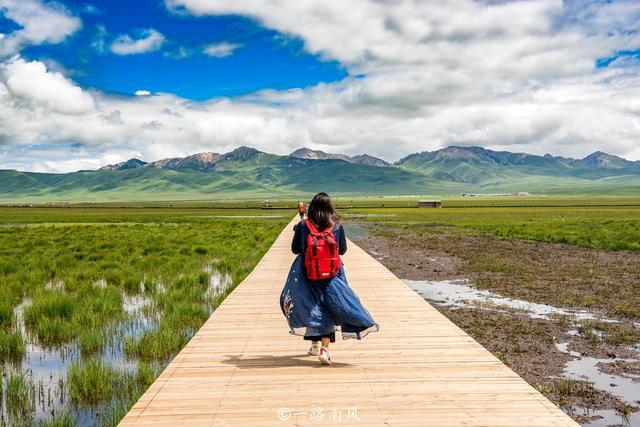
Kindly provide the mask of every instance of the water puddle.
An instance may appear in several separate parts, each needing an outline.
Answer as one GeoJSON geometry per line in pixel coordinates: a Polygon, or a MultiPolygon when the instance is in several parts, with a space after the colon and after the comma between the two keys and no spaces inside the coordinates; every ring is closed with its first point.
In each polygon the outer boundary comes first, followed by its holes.
{"type": "MultiPolygon", "coordinates": [[[[22,373],[28,383],[32,384],[35,395],[35,406],[34,421],[40,421],[48,419],[55,413],[68,410],[78,424],[89,426],[100,424],[100,419],[96,414],[104,412],[104,404],[97,407],[87,407],[71,405],[66,384],[66,377],[70,364],[74,361],[82,359],[82,352],[77,342],[57,346],[50,348],[40,346],[25,326],[24,313],[31,303],[31,299],[25,299],[14,308],[17,329],[25,339],[25,355],[21,361],[16,363],[5,363],[4,370],[7,375],[2,377],[2,395],[0,399],[0,425],[12,425],[18,421],[10,417],[7,409],[6,392],[8,378],[11,373],[22,373]]],[[[124,349],[124,340],[128,337],[137,337],[145,331],[156,327],[160,315],[148,309],[154,303],[148,296],[136,294],[132,295],[123,294],[123,309],[126,314],[125,318],[105,327],[103,333],[105,340],[102,351],[97,354],[103,360],[110,365],[130,372],[136,370],[138,365],[137,361],[127,358],[124,349]]],[[[45,283],[46,288],[51,289],[64,290],[62,281],[45,283]]],[[[103,278],[93,284],[99,288],[107,285],[103,278]]]]}
{"type": "Polygon", "coordinates": [[[210,304],[209,311],[213,311],[211,304],[224,295],[227,290],[233,283],[233,277],[228,273],[219,271],[213,268],[211,264],[207,264],[204,268],[205,272],[210,275],[209,283],[206,291],[205,292],[205,298],[210,304]]]}
{"type": "MultiPolygon", "coordinates": [[[[37,344],[27,331],[24,319],[24,312],[31,304],[31,300],[25,299],[14,308],[17,329],[25,339],[25,357],[16,365],[5,363],[5,369],[6,373],[21,372],[25,374],[27,380],[34,385],[36,392],[35,420],[45,419],[60,408],[65,407],[68,397],[64,388],[64,383],[66,379],[66,370],[69,363],[80,356],[77,346],[66,345],[55,349],[45,348],[37,344]]],[[[7,413],[6,394],[2,396],[2,423],[11,425],[13,421],[7,413]]],[[[2,389],[6,390],[8,374],[2,378],[2,389]]]]}
{"type": "Polygon", "coordinates": [[[132,295],[123,294],[123,309],[126,313],[131,314],[142,314],[142,309],[152,304],[152,300],[148,296],[136,294],[132,295]]]}
{"type": "Polygon", "coordinates": [[[629,404],[635,404],[635,400],[640,399],[640,382],[634,381],[634,376],[623,376],[602,371],[600,366],[620,362],[635,362],[639,360],[635,359],[615,358],[603,359],[585,356],[578,352],[568,350],[569,343],[565,342],[561,343],[555,343],[558,350],[575,358],[567,362],[564,369],[563,375],[574,380],[585,380],[592,384],[595,388],[606,392],[621,399],[629,404]]]}
{"type": "MultiPolygon", "coordinates": [[[[426,299],[436,305],[452,309],[471,308],[494,311],[507,310],[516,311],[536,319],[551,320],[554,315],[569,316],[576,322],[583,320],[594,320],[602,322],[617,323],[618,321],[600,316],[593,312],[585,310],[572,310],[505,297],[487,290],[479,290],[465,280],[425,281],[402,280],[410,287],[426,299]]],[[[618,362],[638,362],[640,359],[620,358],[615,357],[603,359],[586,356],[570,349],[571,342],[560,342],[554,344],[560,352],[570,355],[573,359],[567,362],[563,371],[563,377],[590,383],[594,388],[608,393],[631,405],[635,406],[640,398],[640,375],[632,374],[617,374],[605,372],[603,368],[610,364],[618,362]]],[[[571,413],[598,418],[584,425],[597,427],[615,425],[629,426],[640,425],[640,413],[633,413],[627,416],[613,410],[594,410],[578,407],[565,409],[571,413]]],[[[640,356],[640,343],[627,347],[640,356]]],[[[567,332],[570,337],[580,335],[576,328],[567,332]]],[[[601,336],[602,332],[595,330],[591,332],[601,336]]]]}
{"type": "MultiPolygon", "coordinates": [[[[104,326],[102,330],[103,341],[102,346],[89,356],[83,352],[78,340],[50,347],[40,345],[36,337],[32,335],[25,323],[25,312],[32,303],[27,297],[14,307],[17,331],[21,333],[25,341],[25,354],[22,360],[6,363],[1,367],[5,374],[1,377],[0,390],[0,426],[43,421],[50,419],[53,414],[68,412],[77,425],[88,426],[101,425],[103,416],[110,408],[111,402],[101,403],[95,406],[74,405],[70,400],[67,381],[67,373],[72,362],[95,356],[117,369],[133,373],[138,367],[138,361],[127,356],[124,347],[125,340],[129,338],[135,339],[145,332],[156,328],[162,315],[155,307],[154,296],[167,292],[169,286],[159,278],[151,283],[141,282],[139,288],[133,293],[122,292],[123,316],[104,326]],[[7,382],[12,374],[22,375],[35,399],[35,408],[29,420],[17,420],[9,411],[7,403],[7,382]]],[[[209,310],[213,311],[214,303],[219,303],[233,284],[233,276],[216,268],[219,260],[214,258],[204,267],[204,271],[210,276],[205,295],[209,310]]],[[[62,280],[51,280],[43,284],[44,288],[54,291],[64,292],[66,288],[62,280]]],[[[101,278],[92,283],[96,287],[102,289],[110,286],[106,279],[101,278]]]]}
{"type": "Polygon", "coordinates": [[[347,223],[343,223],[346,236],[350,239],[355,240],[361,240],[367,237],[369,233],[366,228],[361,225],[357,223],[347,223]]]}
{"type": "Polygon", "coordinates": [[[65,290],[65,286],[64,281],[60,280],[50,280],[45,283],[45,289],[50,290],[63,291],[65,290]]]}
{"type": "Polygon", "coordinates": [[[522,300],[505,297],[487,290],[479,290],[465,280],[424,281],[404,280],[402,281],[425,298],[437,305],[453,309],[464,308],[478,308],[492,310],[501,308],[515,310],[527,314],[530,318],[549,320],[556,315],[569,316],[577,320],[596,320],[604,322],[617,323],[616,320],[604,318],[591,311],[564,309],[545,304],[534,303],[522,300]]]}
{"type": "Polygon", "coordinates": [[[574,407],[571,413],[589,417],[600,417],[589,422],[582,424],[582,427],[598,427],[621,426],[627,427],[638,426],[640,425],[640,413],[634,413],[627,415],[622,414],[614,410],[591,410],[587,408],[574,407]]]}

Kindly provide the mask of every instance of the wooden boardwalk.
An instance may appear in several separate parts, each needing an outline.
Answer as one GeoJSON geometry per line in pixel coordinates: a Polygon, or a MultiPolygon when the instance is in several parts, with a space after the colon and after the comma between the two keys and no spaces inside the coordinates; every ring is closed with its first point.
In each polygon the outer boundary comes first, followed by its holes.
{"type": "Polygon", "coordinates": [[[321,366],[316,357],[306,355],[309,343],[289,334],[285,320],[279,308],[279,295],[294,256],[290,252],[293,222],[282,233],[252,273],[234,290],[123,419],[121,426],[143,425],[166,426],[200,425],[213,426],[266,426],[275,425],[442,426],[446,425],[527,426],[577,425],[559,409],[403,283],[377,261],[351,242],[344,260],[348,280],[382,329],[360,341],[339,339],[332,346],[332,366],[321,366]]]}

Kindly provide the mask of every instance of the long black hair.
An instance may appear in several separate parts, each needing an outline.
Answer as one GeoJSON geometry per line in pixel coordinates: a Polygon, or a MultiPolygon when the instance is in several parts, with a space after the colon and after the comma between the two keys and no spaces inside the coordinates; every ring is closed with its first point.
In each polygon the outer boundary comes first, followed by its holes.
{"type": "Polygon", "coordinates": [[[338,224],[339,218],[332,204],[330,197],[327,193],[321,192],[313,197],[308,207],[307,214],[308,218],[317,226],[318,230],[322,231],[331,226],[338,224]]]}

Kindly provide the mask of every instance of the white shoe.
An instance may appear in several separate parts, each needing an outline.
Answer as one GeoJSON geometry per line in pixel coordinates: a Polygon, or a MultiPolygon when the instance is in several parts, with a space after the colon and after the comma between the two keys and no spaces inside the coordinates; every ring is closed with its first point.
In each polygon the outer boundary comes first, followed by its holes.
{"type": "Polygon", "coordinates": [[[319,359],[322,365],[329,365],[331,364],[330,355],[327,347],[321,346],[320,349],[318,356],[319,359]]]}
{"type": "Polygon", "coordinates": [[[312,345],[309,350],[308,353],[310,355],[318,356],[319,355],[321,346],[320,343],[316,343],[318,344],[312,344],[312,345]]]}

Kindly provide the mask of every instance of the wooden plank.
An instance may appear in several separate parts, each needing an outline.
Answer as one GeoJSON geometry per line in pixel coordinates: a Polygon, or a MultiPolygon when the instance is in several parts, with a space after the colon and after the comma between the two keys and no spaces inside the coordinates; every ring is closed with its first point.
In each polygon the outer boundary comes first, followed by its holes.
{"type": "Polygon", "coordinates": [[[309,343],[288,334],[286,322],[279,309],[279,295],[294,257],[289,251],[293,221],[283,231],[252,273],[235,289],[127,414],[120,425],[189,426],[339,425],[454,426],[576,426],[575,422],[360,248],[351,242],[344,261],[349,282],[382,328],[361,341],[339,341],[332,345],[332,366],[321,366],[316,358],[305,354],[309,343]]]}

